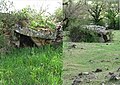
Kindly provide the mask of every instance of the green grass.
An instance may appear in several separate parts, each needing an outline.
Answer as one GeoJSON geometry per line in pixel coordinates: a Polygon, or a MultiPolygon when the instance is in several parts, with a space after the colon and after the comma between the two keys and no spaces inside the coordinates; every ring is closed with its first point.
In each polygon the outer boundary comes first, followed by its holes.
{"type": "Polygon", "coordinates": [[[62,71],[62,49],[61,47],[57,48],[58,49],[48,46],[44,46],[46,47],[36,48],[26,48],[16,49],[12,52],[9,54],[5,55],[1,55],[0,58],[0,85],[61,85],[62,83],[61,75],[62,71]]]}
{"type": "MultiPolygon", "coordinates": [[[[94,71],[98,68],[100,68],[104,71],[99,73],[98,74],[98,78],[92,82],[87,84],[81,84],[84,85],[101,85],[99,84],[103,81],[105,81],[105,76],[109,73],[107,72],[112,72],[117,70],[120,65],[120,31],[113,31],[114,36],[114,40],[110,43],[74,43],[75,44],[78,46],[75,48],[68,49],[70,48],[68,48],[72,43],[73,45],[73,42],[64,42],[63,50],[64,52],[63,51],[64,56],[63,61],[63,70],[64,68],[63,77],[63,85],[71,85],[73,80],[72,79],[73,77],[78,75],[81,72],[89,72],[94,71]],[[101,62],[103,60],[107,60],[111,62],[101,62]],[[107,67],[110,70],[106,70],[107,67]],[[91,60],[94,62],[89,62],[91,60]],[[84,49],[81,49],[82,48],[84,49]],[[116,59],[117,58],[119,59],[116,59]]],[[[107,84],[110,85],[114,85],[112,84],[107,84]]],[[[118,83],[117,85],[119,85],[118,83]]]]}

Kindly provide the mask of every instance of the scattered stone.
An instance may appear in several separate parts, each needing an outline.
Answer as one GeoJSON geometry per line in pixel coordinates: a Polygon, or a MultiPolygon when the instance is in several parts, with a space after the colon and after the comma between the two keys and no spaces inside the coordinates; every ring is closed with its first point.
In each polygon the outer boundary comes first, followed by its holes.
{"type": "Polygon", "coordinates": [[[82,74],[82,72],[77,75],[79,76],[83,75],[82,74]]]}
{"type": "Polygon", "coordinates": [[[79,49],[83,49],[85,48],[81,48],[79,49]]]}
{"type": "Polygon", "coordinates": [[[109,72],[109,75],[113,75],[114,73],[113,72],[109,72]]]}
{"type": "Polygon", "coordinates": [[[84,72],[81,74],[85,75],[89,75],[89,72],[84,72]]]}
{"type": "Polygon", "coordinates": [[[120,79],[119,75],[115,74],[111,75],[111,76],[109,80],[111,81],[114,80],[120,80],[120,79]]]}
{"type": "Polygon", "coordinates": [[[101,60],[101,62],[104,62],[106,60],[101,60]]]}
{"type": "Polygon", "coordinates": [[[105,45],[110,45],[108,43],[105,45]]]}
{"type": "Polygon", "coordinates": [[[115,81],[120,80],[120,74],[118,73],[113,72],[109,72],[109,74],[105,77],[110,79],[108,80],[110,81],[115,81]]]}
{"type": "Polygon", "coordinates": [[[105,85],[105,82],[101,82],[101,84],[99,85],[105,85]]]}
{"type": "Polygon", "coordinates": [[[75,48],[76,48],[76,45],[74,44],[70,47],[75,48]]]}
{"type": "Polygon", "coordinates": [[[120,58],[115,58],[116,60],[120,58]]]}
{"type": "Polygon", "coordinates": [[[106,66],[105,69],[105,70],[109,70],[106,66]]]}
{"type": "Polygon", "coordinates": [[[101,62],[112,62],[109,60],[101,60],[101,62]]]}
{"type": "Polygon", "coordinates": [[[73,85],[81,85],[78,83],[83,82],[89,83],[93,80],[97,78],[96,77],[95,73],[91,72],[80,72],[76,78],[74,80],[72,84],[73,85]]]}
{"type": "Polygon", "coordinates": [[[69,46],[69,49],[74,48],[76,48],[76,46],[77,45],[73,44],[69,46]]]}
{"type": "Polygon", "coordinates": [[[102,72],[102,69],[99,69],[99,68],[95,70],[96,74],[98,72],[102,72]]]}
{"type": "Polygon", "coordinates": [[[120,66],[117,70],[118,73],[120,70],[120,66]]]}
{"type": "Polygon", "coordinates": [[[89,60],[90,64],[91,63],[95,62],[93,60],[89,60]]]}
{"type": "Polygon", "coordinates": [[[82,72],[78,74],[78,76],[87,75],[89,75],[89,72],[82,72]]]}
{"type": "Polygon", "coordinates": [[[75,79],[72,84],[73,85],[78,85],[84,80],[80,79],[75,79]]]}

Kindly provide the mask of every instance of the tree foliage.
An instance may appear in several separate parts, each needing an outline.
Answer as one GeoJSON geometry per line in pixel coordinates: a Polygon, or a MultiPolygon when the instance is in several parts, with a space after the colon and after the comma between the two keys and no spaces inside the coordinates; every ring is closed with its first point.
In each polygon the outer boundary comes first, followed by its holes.
{"type": "Polygon", "coordinates": [[[56,20],[56,22],[59,22],[63,20],[63,9],[61,8],[59,8],[55,10],[54,16],[56,20]]]}
{"type": "Polygon", "coordinates": [[[110,8],[108,10],[107,8],[107,13],[105,15],[106,19],[107,17],[108,23],[108,29],[119,29],[119,16],[120,18],[119,12],[119,8],[118,3],[109,3],[109,5],[106,5],[110,8]]]}
{"type": "Polygon", "coordinates": [[[92,7],[89,8],[88,11],[92,17],[93,23],[96,25],[101,25],[100,22],[103,18],[101,15],[101,14],[103,10],[103,4],[101,3],[95,2],[92,7]]]}
{"type": "Polygon", "coordinates": [[[70,30],[66,27],[70,26],[68,25],[71,24],[71,21],[77,20],[84,24],[84,22],[87,23],[88,19],[87,15],[88,17],[87,7],[85,3],[85,1],[81,0],[65,0],[63,3],[63,13],[64,17],[66,20],[65,24],[63,26],[64,30],[70,30]]]}

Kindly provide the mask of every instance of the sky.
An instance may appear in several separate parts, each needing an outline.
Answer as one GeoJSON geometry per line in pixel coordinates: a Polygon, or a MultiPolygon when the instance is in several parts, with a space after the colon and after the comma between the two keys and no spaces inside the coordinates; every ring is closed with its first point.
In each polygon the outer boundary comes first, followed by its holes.
{"type": "Polygon", "coordinates": [[[30,5],[30,7],[36,9],[37,11],[40,10],[41,6],[43,8],[41,9],[46,9],[47,7],[47,12],[52,13],[50,14],[54,13],[55,10],[60,7],[62,8],[62,0],[10,0],[8,1],[12,1],[14,6],[15,6],[15,9],[18,10],[19,10],[26,7],[26,6],[30,5]]]}

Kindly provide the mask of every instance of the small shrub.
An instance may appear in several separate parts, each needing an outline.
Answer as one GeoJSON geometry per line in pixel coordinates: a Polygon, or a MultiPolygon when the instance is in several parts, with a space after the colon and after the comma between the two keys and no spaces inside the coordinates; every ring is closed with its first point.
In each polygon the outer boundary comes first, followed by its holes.
{"type": "Polygon", "coordinates": [[[13,48],[10,44],[9,39],[7,39],[7,38],[4,34],[0,33],[0,55],[3,54],[1,55],[6,54],[12,51],[13,48]]]}
{"type": "Polygon", "coordinates": [[[111,7],[107,12],[105,16],[108,20],[108,29],[120,30],[119,29],[119,15],[117,11],[112,9],[111,7]]]}
{"type": "Polygon", "coordinates": [[[3,48],[5,45],[5,38],[1,33],[0,35],[0,48],[3,48]]]}
{"type": "Polygon", "coordinates": [[[116,21],[115,28],[113,29],[118,30],[120,29],[120,16],[119,14],[116,18],[116,21]]]}

